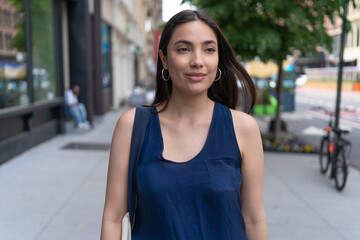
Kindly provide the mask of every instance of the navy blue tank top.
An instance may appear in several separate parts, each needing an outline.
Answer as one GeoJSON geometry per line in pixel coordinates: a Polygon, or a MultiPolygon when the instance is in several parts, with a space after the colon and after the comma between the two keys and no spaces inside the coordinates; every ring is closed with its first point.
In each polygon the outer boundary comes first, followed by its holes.
{"type": "Polygon", "coordinates": [[[207,138],[202,150],[192,159],[186,162],[175,162],[162,158],[163,142],[159,118],[156,113],[151,114],[144,139],[140,160],[136,171],[137,193],[137,205],[135,215],[135,224],[132,236],[134,240],[199,240],[203,239],[210,240],[246,240],[245,226],[242,214],[240,188],[242,180],[241,170],[241,154],[236,140],[231,113],[229,109],[219,103],[215,103],[212,119],[207,138]]]}

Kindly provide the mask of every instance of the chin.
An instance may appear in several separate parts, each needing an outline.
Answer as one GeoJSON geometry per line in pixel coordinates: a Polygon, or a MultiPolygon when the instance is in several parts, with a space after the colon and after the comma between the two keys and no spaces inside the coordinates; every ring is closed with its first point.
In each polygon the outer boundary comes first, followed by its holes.
{"type": "Polygon", "coordinates": [[[200,82],[185,84],[181,86],[174,86],[173,84],[173,91],[177,89],[182,93],[186,95],[192,96],[204,94],[208,95],[207,94],[208,89],[211,87],[212,83],[213,82],[203,81],[205,82],[200,82]]]}
{"type": "Polygon", "coordinates": [[[193,88],[189,89],[188,91],[190,95],[194,96],[199,95],[203,95],[201,94],[207,95],[208,90],[210,86],[209,87],[193,88]]]}

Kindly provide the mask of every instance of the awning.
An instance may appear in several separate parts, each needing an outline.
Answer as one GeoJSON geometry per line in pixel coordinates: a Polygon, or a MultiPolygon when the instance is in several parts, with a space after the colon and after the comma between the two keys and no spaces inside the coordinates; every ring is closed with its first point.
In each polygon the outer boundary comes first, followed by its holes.
{"type": "Polygon", "coordinates": [[[251,77],[264,78],[268,78],[275,74],[277,74],[278,70],[278,69],[277,65],[273,62],[268,61],[270,62],[265,63],[258,61],[250,61],[252,62],[248,62],[245,67],[251,77]]]}

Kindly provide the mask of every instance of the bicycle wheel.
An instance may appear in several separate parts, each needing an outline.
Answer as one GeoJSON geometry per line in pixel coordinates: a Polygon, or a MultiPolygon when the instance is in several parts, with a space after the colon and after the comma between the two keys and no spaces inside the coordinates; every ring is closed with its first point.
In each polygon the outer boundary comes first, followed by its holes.
{"type": "Polygon", "coordinates": [[[322,174],[325,174],[327,172],[330,162],[329,158],[328,145],[328,139],[327,137],[323,137],[321,141],[319,155],[320,170],[322,174]]]}
{"type": "Polygon", "coordinates": [[[336,187],[340,192],[344,188],[346,183],[348,172],[348,164],[347,166],[348,161],[348,157],[345,150],[342,148],[337,155],[336,161],[335,178],[336,187]]]}

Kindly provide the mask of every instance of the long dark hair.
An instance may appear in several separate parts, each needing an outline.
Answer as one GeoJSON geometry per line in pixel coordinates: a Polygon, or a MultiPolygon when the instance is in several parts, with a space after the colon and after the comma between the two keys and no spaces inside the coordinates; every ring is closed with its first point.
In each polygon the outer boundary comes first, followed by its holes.
{"type": "MultiPolygon", "coordinates": [[[[203,11],[184,10],[176,14],[168,21],[163,30],[159,45],[159,50],[162,50],[163,54],[167,57],[167,48],[170,40],[176,27],[187,22],[199,20],[208,25],[214,32],[217,38],[218,44],[219,62],[218,67],[222,73],[220,81],[215,81],[208,90],[208,97],[212,100],[220,103],[230,108],[235,109],[238,101],[238,92],[237,79],[239,79],[244,95],[245,109],[249,106],[248,113],[251,111],[255,103],[256,93],[255,87],[251,78],[245,69],[238,61],[230,44],[225,37],[216,23],[210,18],[208,14],[203,11]],[[249,93],[250,95],[250,106],[248,105],[249,99],[249,93]]],[[[163,81],[162,74],[163,65],[158,53],[156,81],[156,92],[153,104],[154,106],[165,103],[164,107],[159,111],[163,111],[167,107],[172,91],[172,81],[163,81]]]]}

